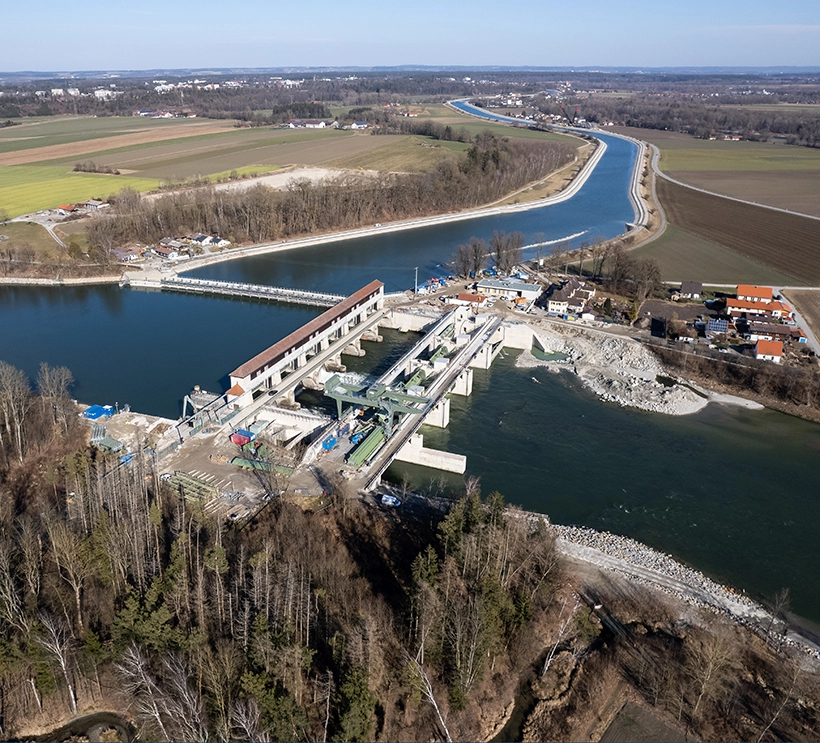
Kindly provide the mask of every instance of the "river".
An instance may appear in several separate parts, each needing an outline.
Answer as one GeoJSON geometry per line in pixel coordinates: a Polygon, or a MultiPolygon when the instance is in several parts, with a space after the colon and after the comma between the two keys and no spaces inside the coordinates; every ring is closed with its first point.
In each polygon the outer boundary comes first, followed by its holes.
{"type": "MultiPolygon", "coordinates": [[[[509,355],[486,373],[477,372],[475,394],[467,400],[455,399],[450,429],[426,431],[428,445],[468,454],[468,473],[481,476],[484,493],[499,488],[511,502],[549,514],[555,522],[583,524],[631,536],[677,556],[718,578],[762,596],[789,585],[797,612],[820,622],[816,578],[820,555],[814,527],[820,517],[820,501],[815,496],[820,454],[820,427],[769,411],[751,412],[711,406],[694,417],[672,418],[605,405],[574,385],[541,369],[516,371],[509,355]]],[[[229,371],[318,314],[314,309],[100,286],[76,288],[0,287],[0,358],[35,376],[40,362],[69,366],[76,379],[75,396],[87,403],[127,403],[141,412],[178,417],[181,397],[196,384],[211,390],[225,390],[229,371]]],[[[422,280],[441,271],[458,244],[474,236],[489,238],[494,230],[522,230],[529,242],[583,233],[580,240],[619,234],[635,215],[627,193],[636,147],[623,139],[596,134],[607,142],[607,151],[578,194],[566,202],[531,210],[403,231],[219,264],[196,272],[200,276],[348,293],[379,277],[390,291],[412,287],[415,266],[422,280]]],[[[391,348],[368,343],[374,360],[391,348]]],[[[420,484],[430,480],[431,472],[412,471],[420,484]]]]}
{"type": "MultiPolygon", "coordinates": [[[[515,353],[504,352],[489,371],[475,371],[472,397],[452,396],[449,428],[422,427],[425,445],[467,456],[467,474],[481,477],[482,494],[499,490],[509,501],[531,511],[547,513],[555,523],[582,525],[632,537],[674,556],[722,582],[744,589],[754,598],[769,597],[788,586],[794,612],[815,622],[820,621],[820,592],[816,591],[820,560],[818,479],[820,456],[820,426],[770,410],[750,411],[735,407],[711,405],[693,416],[671,417],[602,403],[567,373],[555,374],[543,368],[517,369],[514,365],[515,353]]],[[[456,490],[463,479],[413,465],[394,463],[387,476],[398,483],[405,479],[421,491],[447,483],[456,490]]]]}

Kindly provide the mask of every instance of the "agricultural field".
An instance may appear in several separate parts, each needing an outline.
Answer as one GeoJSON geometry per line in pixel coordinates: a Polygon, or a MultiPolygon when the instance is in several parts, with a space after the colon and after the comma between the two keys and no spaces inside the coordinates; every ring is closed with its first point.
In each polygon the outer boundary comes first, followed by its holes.
{"type": "Polygon", "coordinates": [[[820,221],[761,208],[756,206],[709,195],[659,179],[657,184],[659,199],[665,210],[670,224],[688,233],[731,250],[788,276],[793,276],[798,284],[809,286],[820,286],[820,221]]]}
{"type": "MultiPolygon", "coordinates": [[[[14,216],[91,198],[106,198],[127,186],[143,192],[204,177],[215,180],[236,170],[239,175],[268,172],[287,166],[317,166],[391,171],[416,172],[431,168],[466,148],[462,143],[428,141],[421,137],[400,135],[384,137],[353,131],[256,128],[236,128],[231,121],[191,120],[157,120],[134,117],[65,117],[26,120],[21,125],[0,129],[0,208],[14,216]],[[119,170],[120,176],[72,172],[76,163],[88,161],[119,170]]],[[[452,122],[472,134],[488,129],[512,138],[560,138],[552,135],[480,122],[439,105],[419,106],[420,117],[431,116],[444,123],[452,122]]]]}
{"type": "Polygon", "coordinates": [[[793,284],[798,280],[794,277],[758,262],[740,253],[685,231],[670,224],[661,237],[647,245],[633,251],[635,256],[655,259],[660,267],[662,279],[666,281],[695,281],[720,284],[746,283],[768,285],[793,284]]]}
{"type": "Polygon", "coordinates": [[[206,120],[159,120],[128,117],[105,119],[84,117],[78,120],[63,118],[53,124],[40,123],[30,124],[26,123],[0,130],[0,166],[24,164],[58,159],[73,158],[114,148],[143,145],[151,142],[186,138],[228,131],[232,128],[229,122],[206,120]],[[58,124],[64,124],[65,130],[61,131],[58,124]],[[84,125],[78,130],[78,122],[84,125]]]}
{"type": "Polygon", "coordinates": [[[783,293],[788,300],[792,302],[796,309],[808,323],[817,338],[820,338],[820,291],[803,291],[789,290],[783,293]]]}
{"type": "Polygon", "coordinates": [[[738,198],[820,217],[820,150],[804,147],[790,146],[780,143],[737,142],[700,140],[684,134],[636,128],[616,127],[617,131],[655,144],[661,151],[660,168],[674,178],[697,187],[738,198]]]}
{"type": "MultiPolygon", "coordinates": [[[[315,130],[240,129],[225,121],[149,120],[134,117],[78,118],[65,117],[58,120],[40,120],[0,130],[0,208],[14,216],[91,198],[105,198],[127,186],[143,192],[157,189],[163,183],[181,182],[199,177],[222,178],[234,170],[241,174],[270,172],[286,165],[322,165],[341,157],[352,156],[384,146],[385,142],[368,134],[315,130]],[[75,163],[88,161],[120,170],[120,176],[72,172],[75,163]]],[[[403,138],[390,138],[394,144],[403,138]]]]}
{"type": "Polygon", "coordinates": [[[435,141],[425,137],[413,136],[377,136],[371,138],[383,142],[381,146],[362,152],[338,158],[327,163],[331,167],[350,169],[376,170],[386,172],[422,172],[433,169],[441,162],[455,159],[456,155],[467,150],[469,145],[457,142],[435,141]]]}
{"type": "Polygon", "coordinates": [[[72,172],[73,166],[17,165],[0,168],[0,208],[11,217],[46,209],[68,202],[73,203],[93,198],[105,199],[126,186],[142,191],[154,189],[160,184],[157,180],[137,177],[72,172]]]}

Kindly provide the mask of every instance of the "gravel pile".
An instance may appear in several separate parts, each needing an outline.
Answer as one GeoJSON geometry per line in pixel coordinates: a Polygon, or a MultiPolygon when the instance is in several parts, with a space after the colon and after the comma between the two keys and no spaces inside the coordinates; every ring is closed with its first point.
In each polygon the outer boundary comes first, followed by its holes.
{"type": "Polygon", "coordinates": [[[517,366],[524,368],[543,366],[557,370],[562,369],[573,372],[589,388],[602,399],[623,406],[674,415],[687,415],[701,410],[709,400],[680,385],[668,387],[659,383],[656,377],[665,374],[664,366],[645,347],[629,338],[623,338],[592,330],[553,323],[540,323],[536,329],[539,339],[548,352],[564,354],[567,358],[561,361],[542,361],[526,350],[517,359],[517,366]]]}

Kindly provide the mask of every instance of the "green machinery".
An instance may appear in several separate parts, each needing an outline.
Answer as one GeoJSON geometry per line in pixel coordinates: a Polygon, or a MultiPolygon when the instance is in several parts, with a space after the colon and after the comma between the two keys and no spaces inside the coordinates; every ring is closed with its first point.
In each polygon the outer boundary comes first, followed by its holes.
{"type": "Polygon", "coordinates": [[[352,467],[357,468],[366,462],[384,442],[387,437],[384,428],[377,426],[370,431],[370,432],[349,456],[347,462],[352,467]]]}
{"type": "MultiPolygon", "coordinates": [[[[376,383],[369,386],[351,384],[342,382],[338,375],[334,375],[324,384],[324,394],[336,401],[338,419],[342,418],[343,406],[344,402],[364,407],[381,409],[377,417],[384,426],[387,439],[392,436],[395,414],[407,414],[416,415],[421,414],[430,400],[427,398],[392,389],[384,384],[376,383]]],[[[414,374],[410,381],[424,379],[414,374]]]]}

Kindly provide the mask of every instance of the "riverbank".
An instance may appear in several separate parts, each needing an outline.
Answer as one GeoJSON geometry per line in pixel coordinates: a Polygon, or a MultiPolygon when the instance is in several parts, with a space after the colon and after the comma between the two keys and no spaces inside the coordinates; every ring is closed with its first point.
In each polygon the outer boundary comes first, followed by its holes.
{"type": "Polygon", "coordinates": [[[118,271],[116,275],[70,278],[50,278],[0,277],[0,286],[68,286],[118,284],[121,279],[121,273],[118,271]]]}
{"type": "MultiPolygon", "coordinates": [[[[774,633],[778,641],[804,653],[816,661],[820,661],[820,646],[791,629],[762,606],[732,588],[719,584],[705,575],[646,545],[630,538],[582,527],[553,525],[557,538],[557,546],[563,555],[590,563],[603,570],[621,573],[631,581],[650,586],[695,607],[726,616],[765,639],[774,633]]],[[[542,518],[537,514],[530,514],[534,518],[542,518]]]]}
{"type": "Polygon", "coordinates": [[[701,410],[710,402],[737,405],[750,409],[763,409],[763,405],[746,399],[723,393],[714,393],[695,385],[678,383],[669,376],[670,372],[655,355],[641,343],[630,337],[620,336],[592,328],[546,320],[532,320],[530,325],[545,354],[556,357],[543,359],[526,350],[519,355],[515,365],[520,368],[544,367],[553,372],[564,370],[576,375],[583,384],[603,400],[623,406],[676,416],[693,414],[701,410]]]}

